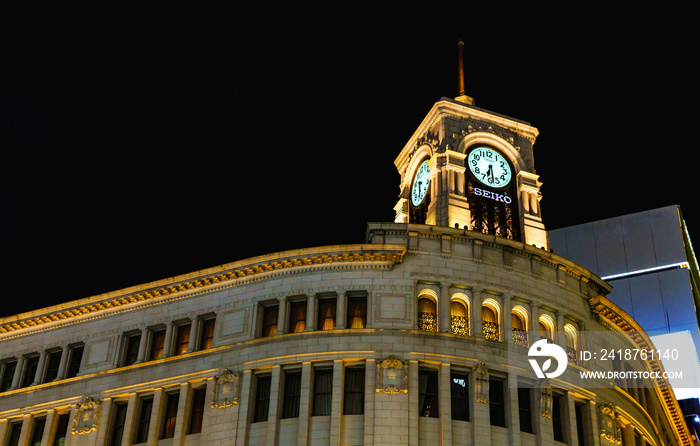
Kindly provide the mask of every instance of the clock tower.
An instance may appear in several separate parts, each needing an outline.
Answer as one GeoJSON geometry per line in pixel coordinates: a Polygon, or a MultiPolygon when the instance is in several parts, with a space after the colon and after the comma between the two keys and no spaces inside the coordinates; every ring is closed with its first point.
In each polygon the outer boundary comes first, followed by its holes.
{"type": "Polygon", "coordinates": [[[462,42],[460,42],[459,95],[455,99],[442,98],[434,105],[394,162],[401,176],[400,193],[395,209],[396,213],[395,222],[444,226],[486,233],[519,241],[549,250],[546,232],[542,221],[539,203],[541,198],[539,177],[534,170],[533,146],[539,130],[526,122],[476,107],[473,99],[465,94],[463,85],[462,42]]]}

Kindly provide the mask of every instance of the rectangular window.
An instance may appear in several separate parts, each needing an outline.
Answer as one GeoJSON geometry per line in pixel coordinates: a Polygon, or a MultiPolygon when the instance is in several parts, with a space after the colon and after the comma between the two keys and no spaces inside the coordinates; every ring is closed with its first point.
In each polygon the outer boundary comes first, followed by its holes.
{"type": "Polygon", "coordinates": [[[322,416],[331,415],[332,405],[332,387],[333,369],[318,369],[314,371],[313,398],[312,416],[322,416]]]}
{"type": "Polygon", "coordinates": [[[364,414],[365,373],[364,367],[349,367],[345,369],[344,395],[343,402],[343,414],[345,415],[364,414]]]}
{"type": "Polygon", "coordinates": [[[111,434],[108,442],[108,446],[120,446],[123,436],[126,416],[127,408],[127,402],[115,402],[113,409],[114,413],[112,419],[112,425],[111,434]]]}
{"type": "Polygon", "coordinates": [[[151,333],[151,342],[149,356],[148,358],[150,361],[157,360],[162,356],[164,350],[166,330],[161,328],[160,330],[156,330],[151,333]]]}
{"type": "Polygon", "coordinates": [[[184,325],[177,326],[177,333],[175,349],[175,355],[181,355],[187,352],[189,344],[190,332],[191,328],[191,324],[184,325]]]}
{"type": "Polygon", "coordinates": [[[419,372],[419,407],[420,409],[419,416],[428,417],[439,417],[438,386],[438,372],[434,370],[421,370],[419,372]]]}
{"type": "Polygon", "coordinates": [[[270,375],[258,376],[256,380],[255,406],[252,423],[267,421],[268,417],[270,393],[271,377],[270,375]]]}
{"type": "Polygon", "coordinates": [[[137,334],[126,336],[126,343],[124,361],[124,366],[128,366],[133,364],[137,361],[138,357],[139,346],[141,337],[141,333],[137,334]]]}
{"type": "Polygon", "coordinates": [[[203,321],[200,341],[199,350],[205,350],[211,348],[213,344],[215,323],[216,319],[215,318],[211,318],[203,321]]]}
{"type": "Polygon", "coordinates": [[[43,418],[38,418],[34,419],[30,442],[29,445],[32,446],[41,446],[41,443],[46,421],[46,417],[41,417],[43,418]]]}
{"type": "Polygon", "coordinates": [[[320,299],[318,302],[318,325],[317,323],[318,330],[330,330],[334,329],[335,325],[336,311],[336,298],[328,298],[326,299],[320,299]]]}
{"type": "Polygon", "coordinates": [[[347,323],[346,327],[351,329],[366,328],[367,308],[367,300],[366,296],[355,296],[349,298],[347,302],[347,323]]]}
{"type": "Polygon", "coordinates": [[[13,422],[9,424],[8,430],[6,446],[18,446],[21,432],[22,428],[22,421],[17,422],[13,422]]]}
{"type": "Polygon", "coordinates": [[[4,363],[2,379],[0,382],[0,392],[5,392],[11,387],[13,379],[17,364],[17,360],[13,361],[4,363]]]}
{"type": "Polygon", "coordinates": [[[532,401],[531,394],[532,390],[530,388],[518,387],[518,400],[519,412],[520,432],[533,433],[532,410],[532,401]]]}
{"type": "Polygon", "coordinates": [[[29,387],[34,381],[35,376],[37,369],[39,360],[39,356],[35,356],[26,358],[24,374],[22,380],[20,388],[29,387]]]}
{"type": "Polygon", "coordinates": [[[66,378],[71,378],[77,376],[80,369],[80,366],[84,349],[84,346],[77,346],[70,349],[70,353],[69,360],[66,371],[66,378]]]}
{"type": "Polygon", "coordinates": [[[206,393],[206,387],[201,387],[193,390],[193,396],[192,406],[187,434],[194,434],[201,433],[205,405],[206,393]]]}
{"type": "Polygon", "coordinates": [[[301,388],[301,372],[285,372],[282,418],[296,418],[299,416],[299,412],[301,388]]]}
{"type": "Polygon", "coordinates": [[[553,394],[552,399],[552,413],[553,435],[555,441],[564,442],[563,423],[563,396],[561,395],[553,394]]]}
{"type": "Polygon", "coordinates": [[[489,381],[489,398],[490,420],[491,425],[496,426],[505,427],[505,395],[504,380],[496,378],[491,378],[489,381]]]}
{"type": "Polygon", "coordinates": [[[469,406],[469,374],[462,372],[451,372],[450,376],[451,396],[451,412],[453,420],[465,421],[469,421],[470,417],[469,406]]]}
{"type": "Polygon", "coordinates": [[[164,420],[160,439],[165,439],[174,437],[178,409],[179,397],[180,397],[179,393],[169,393],[167,395],[166,408],[164,416],[164,420]]]}
{"type": "Polygon", "coordinates": [[[291,303],[290,310],[289,333],[299,333],[303,332],[306,327],[306,323],[307,301],[297,301],[291,303]]]}
{"type": "Polygon", "coordinates": [[[263,318],[262,337],[269,337],[275,335],[277,331],[278,321],[278,305],[264,307],[263,318]]]}
{"type": "Polygon", "coordinates": [[[54,436],[53,446],[63,446],[68,433],[68,427],[70,420],[70,413],[64,413],[60,414],[56,425],[55,438],[54,436]]]}
{"type": "Polygon", "coordinates": [[[62,351],[56,351],[48,353],[48,355],[45,372],[43,382],[51,382],[57,378],[62,354],[62,351]]]}
{"type": "Polygon", "coordinates": [[[147,442],[153,405],[153,396],[146,396],[139,399],[139,414],[137,419],[137,423],[134,435],[134,442],[135,444],[147,442]]]}

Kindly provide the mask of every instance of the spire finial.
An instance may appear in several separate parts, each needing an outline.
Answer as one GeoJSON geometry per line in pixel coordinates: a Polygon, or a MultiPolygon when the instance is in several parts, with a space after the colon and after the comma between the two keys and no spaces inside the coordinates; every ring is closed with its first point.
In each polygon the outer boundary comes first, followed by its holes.
{"type": "Polygon", "coordinates": [[[464,77],[463,54],[463,50],[464,42],[460,39],[458,43],[459,51],[459,55],[458,78],[458,84],[459,96],[454,99],[456,100],[470,105],[474,105],[475,103],[473,99],[465,94],[464,77]]]}

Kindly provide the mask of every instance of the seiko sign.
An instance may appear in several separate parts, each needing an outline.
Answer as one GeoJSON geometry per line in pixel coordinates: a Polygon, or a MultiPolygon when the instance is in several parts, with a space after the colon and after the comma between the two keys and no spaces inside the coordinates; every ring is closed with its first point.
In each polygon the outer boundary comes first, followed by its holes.
{"type": "Polygon", "coordinates": [[[507,195],[480,189],[481,188],[474,188],[475,195],[480,196],[509,204],[512,202],[512,199],[507,195]]]}

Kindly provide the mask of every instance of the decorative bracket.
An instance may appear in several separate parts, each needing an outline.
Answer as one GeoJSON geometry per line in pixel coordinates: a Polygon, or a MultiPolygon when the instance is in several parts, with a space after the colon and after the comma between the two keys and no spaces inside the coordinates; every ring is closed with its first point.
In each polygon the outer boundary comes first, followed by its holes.
{"type": "Polygon", "coordinates": [[[407,361],[403,362],[393,355],[391,355],[383,361],[377,360],[377,380],[376,393],[383,393],[391,395],[408,392],[408,365],[407,361]]]}

